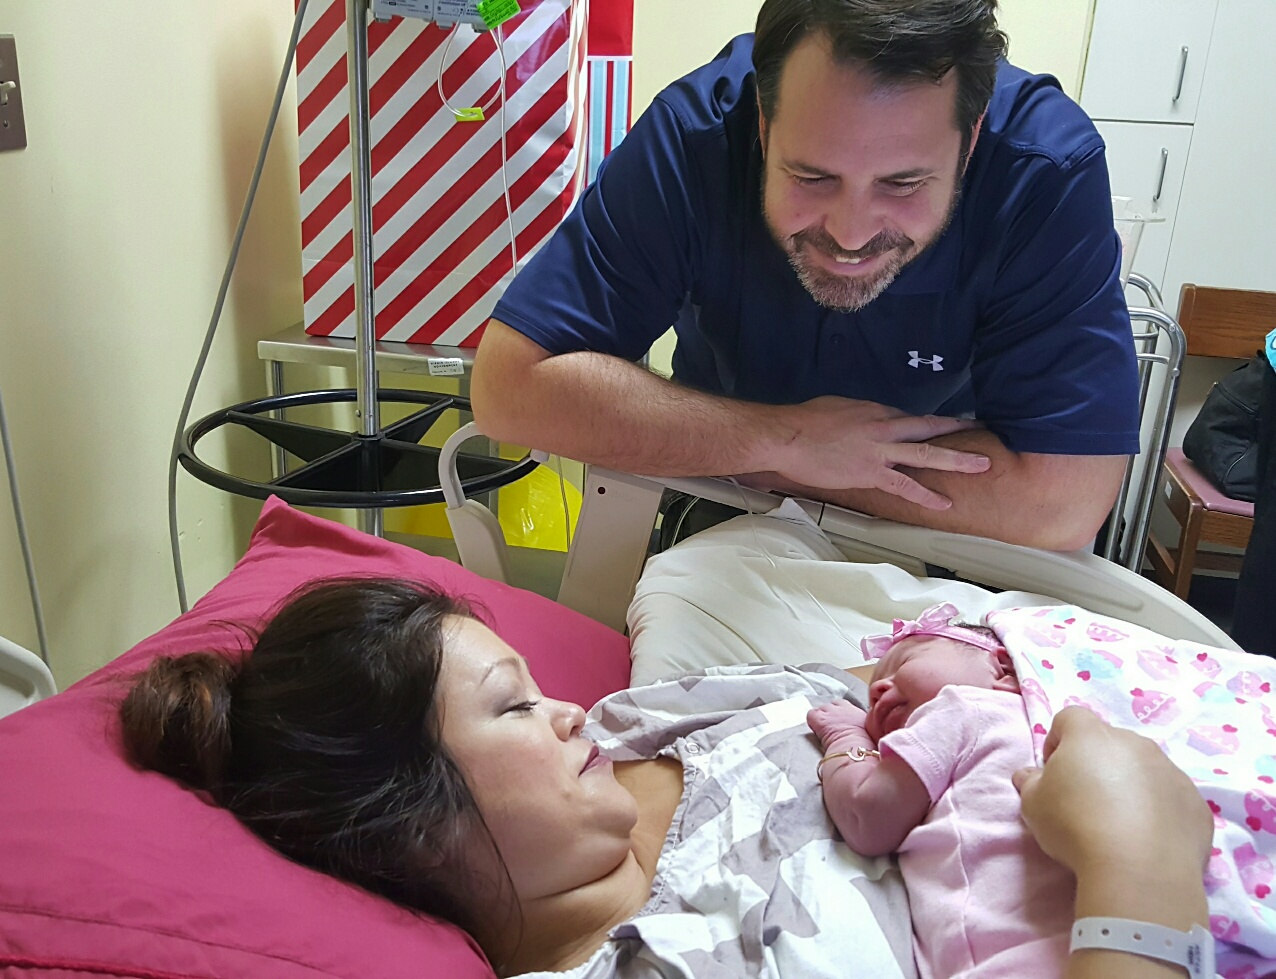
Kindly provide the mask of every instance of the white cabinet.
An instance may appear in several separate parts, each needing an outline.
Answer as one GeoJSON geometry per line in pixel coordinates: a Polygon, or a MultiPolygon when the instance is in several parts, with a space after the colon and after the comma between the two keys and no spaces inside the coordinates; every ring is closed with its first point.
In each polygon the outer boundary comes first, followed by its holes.
{"type": "MultiPolygon", "coordinates": [[[[1133,268],[1162,288],[1175,233],[1178,203],[1193,140],[1193,128],[1205,75],[1219,0],[1097,0],[1082,89],[1081,105],[1095,121],[1106,142],[1112,194],[1126,197],[1165,220],[1145,227],[1133,268]]],[[[1178,296],[1166,294],[1168,303],[1174,304],[1178,296]]]]}
{"type": "Polygon", "coordinates": [[[1276,84],[1273,80],[1272,46],[1276,38],[1276,3],[1271,0],[1224,0],[1220,7],[1191,147],[1165,280],[1167,304],[1176,303],[1180,285],[1187,282],[1216,287],[1276,291],[1276,84]]]}
{"type": "Polygon", "coordinates": [[[1171,246],[1180,195],[1193,136],[1193,127],[1152,123],[1096,121],[1096,125],[1106,144],[1112,193],[1151,203],[1150,212],[1165,220],[1145,226],[1135,258],[1133,269],[1158,284],[1163,281],[1171,246]]]}
{"type": "Polygon", "coordinates": [[[1276,291],[1276,93],[1271,45],[1276,37],[1275,0],[1097,0],[1080,101],[1107,141],[1112,193],[1149,203],[1160,189],[1156,209],[1166,222],[1146,228],[1134,267],[1161,287],[1171,312],[1175,311],[1183,283],[1276,291]],[[1177,73],[1183,46],[1189,51],[1180,94],[1177,73]]]}
{"type": "MultiPolygon", "coordinates": [[[[1080,104],[1094,119],[1189,123],[1194,120],[1219,0],[1100,0],[1096,6],[1080,104]]],[[[1223,0],[1224,7],[1233,0],[1223,0]]]]}
{"type": "MultiPolygon", "coordinates": [[[[1080,102],[1095,120],[1106,142],[1113,193],[1149,202],[1160,185],[1159,213],[1168,219],[1145,230],[1134,267],[1160,286],[1170,313],[1177,311],[1182,284],[1276,291],[1276,84],[1273,80],[1272,44],[1276,37],[1276,0],[1097,0],[1080,102]],[[1183,47],[1188,49],[1181,94],[1175,99],[1183,47]],[[1159,179],[1162,149],[1166,160],[1164,183],[1159,179]]],[[[1169,444],[1177,446],[1211,384],[1233,365],[1190,356],[1184,366],[1169,444]]],[[[1153,513],[1159,531],[1172,536],[1167,516],[1153,513]]]]}

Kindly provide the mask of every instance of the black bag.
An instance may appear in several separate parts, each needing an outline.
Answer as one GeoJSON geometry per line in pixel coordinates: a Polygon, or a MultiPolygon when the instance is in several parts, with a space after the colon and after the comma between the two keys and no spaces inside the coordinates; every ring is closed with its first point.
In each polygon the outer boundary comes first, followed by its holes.
{"type": "Polygon", "coordinates": [[[1227,497],[1253,503],[1257,495],[1258,410],[1265,375],[1274,369],[1261,351],[1257,356],[1216,383],[1207,396],[1198,414],[1186,432],[1183,444],[1184,453],[1227,497]]]}

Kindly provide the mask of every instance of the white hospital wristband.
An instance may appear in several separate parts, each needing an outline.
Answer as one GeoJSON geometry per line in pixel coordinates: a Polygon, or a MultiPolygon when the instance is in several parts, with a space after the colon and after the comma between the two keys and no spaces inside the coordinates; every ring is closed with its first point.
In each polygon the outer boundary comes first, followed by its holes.
{"type": "Polygon", "coordinates": [[[1109,917],[1086,917],[1075,921],[1072,927],[1070,952],[1086,949],[1123,951],[1159,960],[1182,967],[1194,979],[1215,979],[1214,941],[1210,932],[1197,924],[1188,933],[1152,923],[1109,917]]]}

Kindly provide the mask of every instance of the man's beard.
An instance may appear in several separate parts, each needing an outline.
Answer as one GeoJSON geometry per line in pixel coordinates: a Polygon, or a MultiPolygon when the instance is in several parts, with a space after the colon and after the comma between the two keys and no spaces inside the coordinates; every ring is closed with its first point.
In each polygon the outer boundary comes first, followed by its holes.
{"type": "Polygon", "coordinates": [[[898,232],[884,231],[875,236],[862,249],[847,253],[823,228],[812,228],[794,235],[780,244],[804,287],[821,306],[840,312],[852,312],[860,310],[879,296],[894,280],[916,249],[913,240],[898,232]],[[870,259],[893,251],[878,271],[869,276],[842,276],[827,270],[815,262],[807,249],[816,250],[832,258],[851,258],[870,259]]]}
{"type": "Polygon", "coordinates": [[[935,233],[919,245],[898,230],[883,230],[857,251],[845,251],[823,227],[809,228],[787,237],[780,236],[766,211],[765,198],[766,176],[762,185],[764,219],[773,238],[785,254],[803,286],[818,304],[838,312],[857,312],[880,296],[890,285],[904,267],[917,259],[943,235],[950,225],[960,200],[960,181],[958,181],[946,216],[935,233]],[[893,252],[878,271],[870,276],[841,276],[827,270],[816,263],[808,253],[808,247],[833,258],[866,260],[893,252]]]}

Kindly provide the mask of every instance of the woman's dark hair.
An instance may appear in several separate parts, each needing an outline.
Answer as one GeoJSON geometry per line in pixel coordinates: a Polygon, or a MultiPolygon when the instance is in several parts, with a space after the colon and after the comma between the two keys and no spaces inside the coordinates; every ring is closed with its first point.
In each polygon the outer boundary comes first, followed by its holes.
{"type": "Polygon", "coordinates": [[[953,624],[960,628],[1000,644],[1001,640],[995,631],[990,627],[976,623],[954,622],[953,624]]]}
{"type": "Polygon", "coordinates": [[[462,854],[487,832],[474,799],[441,740],[442,706],[437,693],[447,616],[474,616],[469,605],[416,582],[381,579],[341,579],[312,584],[293,594],[268,623],[241,664],[209,652],[157,659],[135,682],[120,708],[125,744],[134,762],[206,791],[265,841],[292,859],[413,908],[472,928],[473,912],[458,895],[464,886],[462,854]]]}
{"type": "Polygon", "coordinates": [[[753,57],[760,108],[765,118],[773,118],[777,103],[781,73],[790,53],[804,38],[817,33],[829,39],[834,57],[841,63],[862,64],[885,83],[925,80],[938,82],[951,70],[957,70],[956,126],[963,135],[963,158],[968,150],[974,128],[989,103],[994,88],[998,61],[1006,54],[1007,39],[996,23],[996,0],[765,0],[759,12],[755,32],[753,57]]]}

